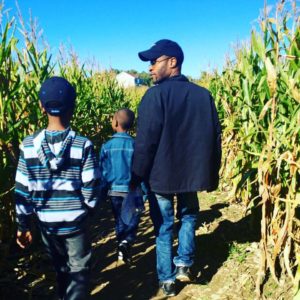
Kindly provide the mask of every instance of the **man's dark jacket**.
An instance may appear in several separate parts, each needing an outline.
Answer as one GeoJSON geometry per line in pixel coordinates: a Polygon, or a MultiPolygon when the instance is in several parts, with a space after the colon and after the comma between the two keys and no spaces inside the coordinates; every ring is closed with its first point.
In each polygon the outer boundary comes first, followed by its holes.
{"type": "Polygon", "coordinates": [[[221,130],[213,98],[206,89],[192,83],[183,75],[178,75],[167,79],[147,91],[142,99],[138,109],[137,134],[134,153],[132,171],[133,181],[140,179],[148,180],[152,191],[159,193],[179,193],[206,190],[210,191],[216,189],[218,185],[220,163],[221,159],[221,130]]]}

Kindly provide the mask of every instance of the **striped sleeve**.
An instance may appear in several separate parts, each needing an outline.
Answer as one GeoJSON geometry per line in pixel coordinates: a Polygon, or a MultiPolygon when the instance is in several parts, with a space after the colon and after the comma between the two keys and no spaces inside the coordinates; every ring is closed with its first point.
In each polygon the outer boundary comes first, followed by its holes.
{"type": "Polygon", "coordinates": [[[83,153],[83,162],[81,178],[82,178],[82,196],[83,194],[85,204],[92,208],[95,207],[100,195],[100,172],[99,167],[96,156],[94,150],[93,144],[89,141],[87,141],[84,148],[83,153]]]}
{"type": "Polygon", "coordinates": [[[18,164],[15,181],[15,193],[16,213],[16,217],[18,225],[18,231],[25,231],[29,230],[30,216],[33,212],[33,208],[30,195],[29,188],[28,171],[24,155],[23,143],[20,148],[20,154],[18,164]]]}

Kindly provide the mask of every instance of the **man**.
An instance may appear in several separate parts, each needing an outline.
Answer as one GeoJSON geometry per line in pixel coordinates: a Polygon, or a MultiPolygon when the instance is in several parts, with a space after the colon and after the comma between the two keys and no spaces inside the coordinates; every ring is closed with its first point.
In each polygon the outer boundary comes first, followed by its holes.
{"type": "Polygon", "coordinates": [[[181,72],[181,67],[184,57],[181,47],[174,41],[163,39],[155,43],[150,49],[139,53],[140,60],[150,61],[149,70],[155,85],[146,92],[138,108],[137,134],[133,159],[131,187],[134,188],[142,180],[148,181],[151,189],[156,197],[150,197],[150,212],[154,225],[156,236],[157,271],[160,287],[166,296],[175,295],[175,279],[182,281],[190,281],[192,278],[190,269],[194,262],[195,242],[195,229],[197,216],[199,209],[197,191],[211,191],[217,188],[219,178],[218,174],[221,158],[221,130],[213,98],[207,90],[189,81],[181,72]],[[177,256],[172,259],[172,253],[174,214],[174,199],[175,195],[177,200],[177,212],[176,216],[180,222],[177,256]]]}

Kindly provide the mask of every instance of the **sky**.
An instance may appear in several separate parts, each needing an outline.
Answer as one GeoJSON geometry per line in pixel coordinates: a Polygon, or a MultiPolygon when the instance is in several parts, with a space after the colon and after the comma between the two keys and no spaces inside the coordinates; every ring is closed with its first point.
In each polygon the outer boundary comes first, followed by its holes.
{"type": "MultiPolygon", "coordinates": [[[[134,69],[139,72],[148,71],[148,63],[140,61],[138,57],[138,52],[150,48],[156,41],[166,38],[176,41],[183,49],[185,57],[182,69],[183,74],[198,78],[202,71],[208,71],[216,68],[220,70],[224,64],[226,56],[233,52],[233,47],[237,44],[249,40],[252,29],[258,25],[257,21],[264,4],[264,0],[133,0],[19,0],[18,4],[25,20],[29,20],[29,11],[37,21],[50,47],[50,52],[56,54],[61,44],[72,45],[81,62],[93,59],[97,61],[101,69],[115,68],[121,70],[127,70],[134,69]]],[[[10,14],[14,14],[15,0],[4,0],[4,8],[12,8],[10,14]]],[[[267,4],[274,8],[277,0],[267,0],[267,4]]]]}

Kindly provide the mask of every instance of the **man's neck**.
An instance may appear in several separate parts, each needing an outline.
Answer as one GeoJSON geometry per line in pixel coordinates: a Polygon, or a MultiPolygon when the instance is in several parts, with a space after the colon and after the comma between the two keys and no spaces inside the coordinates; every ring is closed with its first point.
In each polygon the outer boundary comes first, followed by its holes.
{"type": "Polygon", "coordinates": [[[181,75],[181,71],[177,68],[175,68],[175,69],[171,71],[171,73],[169,77],[173,77],[176,76],[181,75]]]}

